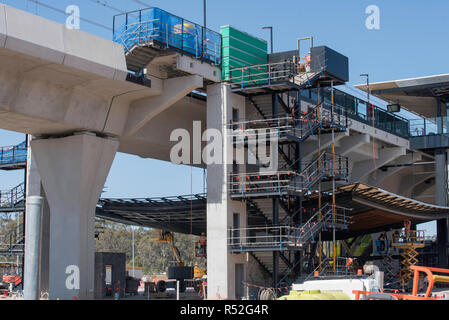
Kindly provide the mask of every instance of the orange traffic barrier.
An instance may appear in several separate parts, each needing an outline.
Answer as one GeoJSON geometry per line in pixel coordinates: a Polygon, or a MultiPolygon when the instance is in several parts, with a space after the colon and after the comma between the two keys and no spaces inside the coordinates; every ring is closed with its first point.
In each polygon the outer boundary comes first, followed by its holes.
{"type": "MultiPolygon", "coordinates": [[[[409,268],[414,271],[412,295],[393,293],[384,293],[389,295],[396,299],[411,300],[437,300],[443,297],[431,297],[432,292],[434,284],[440,282],[449,283],[449,276],[436,275],[433,273],[442,273],[449,274],[449,269],[436,268],[430,267],[426,267],[413,265],[409,268]],[[426,273],[428,285],[426,292],[424,296],[418,296],[419,276],[420,272],[426,273]]],[[[368,296],[376,292],[363,291],[359,290],[353,290],[352,293],[355,294],[355,300],[359,300],[361,295],[368,296]]]]}

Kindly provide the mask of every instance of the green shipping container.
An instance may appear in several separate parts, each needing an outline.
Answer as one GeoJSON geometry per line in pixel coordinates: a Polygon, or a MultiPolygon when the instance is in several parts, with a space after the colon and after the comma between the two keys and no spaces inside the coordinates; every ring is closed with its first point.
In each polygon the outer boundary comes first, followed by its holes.
{"type": "Polygon", "coordinates": [[[266,64],[268,64],[267,41],[258,38],[230,26],[222,26],[220,32],[222,36],[222,80],[240,83],[245,87],[250,85],[259,84],[267,83],[267,68],[266,64]],[[245,68],[242,74],[242,70],[232,70],[238,68],[248,67],[249,66],[254,66],[249,68],[245,68]]]}

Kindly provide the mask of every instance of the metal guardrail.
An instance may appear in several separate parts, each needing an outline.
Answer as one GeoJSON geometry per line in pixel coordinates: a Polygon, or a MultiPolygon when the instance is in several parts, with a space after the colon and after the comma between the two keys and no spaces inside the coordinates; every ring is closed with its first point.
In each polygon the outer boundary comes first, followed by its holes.
{"type": "Polygon", "coordinates": [[[294,116],[287,116],[270,119],[261,119],[235,122],[231,122],[227,127],[230,129],[229,136],[239,139],[247,138],[255,140],[263,137],[266,139],[279,139],[283,136],[288,135],[295,137],[299,139],[304,139],[311,135],[314,135],[319,127],[324,129],[335,128],[339,130],[344,130],[348,125],[346,112],[343,108],[325,103],[321,103],[319,106],[315,106],[309,112],[294,116]]]}
{"type": "Polygon", "coordinates": [[[24,241],[23,224],[18,224],[20,225],[16,227],[11,231],[7,234],[0,236],[0,252],[14,254],[23,252],[24,246],[24,241]]]}
{"type": "Polygon", "coordinates": [[[410,126],[410,137],[416,137],[432,135],[447,134],[449,133],[449,116],[442,116],[442,117],[415,119],[409,120],[410,126]]]}
{"type": "Polygon", "coordinates": [[[0,190],[0,211],[3,210],[13,210],[19,206],[25,199],[25,191],[24,187],[25,187],[24,183],[22,183],[17,186],[9,190],[3,190],[5,191],[0,190]]]}
{"type": "Polygon", "coordinates": [[[318,181],[333,178],[340,180],[346,180],[348,176],[349,158],[338,155],[334,155],[324,152],[312,162],[306,165],[304,169],[299,173],[292,171],[260,172],[229,174],[230,182],[229,189],[231,194],[236,195],[247,196],[253,194],[269,194],[296,193],[303,194],[308,192],[312,192],[314,186],[318,181]]]}
{"type": "MultiPolygon", "coordinates": [[[[371,126],[373,123],[373,108],[374,106],[374,126],[377,128],[399,136],[408,139],[411,132],[409,120],[395,113],[391,113],[375,105],[373,106],[367,104],[366,98],[360,96],[360,93],[356,92],[353,94],[347,93],[338,89],[338,87],[334,89],[334,104],[342,108],[347,112],[348,118],[353,119],[371,126]]],[[[303,90],[301,93],[301,98],[313,103],[317,100],[315,88],[310,90],[303,90]]],[[[320,89],[322,94],[322,99],[326,102],[330,103],[331,99],[331,88],[325,87],[320,89]]]]}
{"type": "Polygon", "coordinates": [[[187,54],[199,59],[202,58],[217,65],[221,64],[221,35],[218,33],[199,25],[155,7],[144,9],[125,13],[114,16],[113,36],[113,40],[123,45],[126,53],[128,52],[135,46],[144,46],[153,41],[157,42],[163,46],[178,50],[183,54],[187,54]]]}
{"type": "Polygon", "coordinates": [[[244,228],[229,228],[229,245],[233,251],[281,250],[301,249],[311,242],[315,242],[315,238],[318,233],[323,230],[328,230],[332,228],[341,229],[347,229],[348,225],[351,224],[351,219],[348,213],[351,209],[335,206],[335,213],[332,204],[327,203],[305,223],[301,227],[287,226],[255,226],[244,228]]]}
{"type": "Polygon", "coordinates": [[[271,86],[280,83],[290,82],[299,86],[306,85],[306,87],[311,87],[313,79],[323,73],[320,71],[316,71],[310,72],[309,70],[303,69],[301,64],[288,59],[287,61],[264,64],[251,65],[230,69],[228,74],[224,74],[224,79],[234,85],[233,87],[243,89],[254,86],[266,85],[271,86]]]}
{"type": "Polygon", "coordinates": [[[426,241],[425,232],[424,230],[414,230],[406,231],[402,230],[400,231],[398,230],[397,232],[393,232],[392,237],[392,245],[398,247],[411,245],[415,245],[424,246],[426,241]]]}
{"type": "Polygon", "coordinates": [[[0,166],[13,164],[26,163],[27,155],[27,151],[26,142],[22,142],[21,144],[14,146],[9,146],[0,148],[0,166]]]}
{"type": "Polygon", "coordinates": [[[263,85],[265,84],[270,85],[273,83],[284,81],[293,81],[296,74],[294,65],[290,60],[285,62],[251,65],[243,67],[235,68],[229,70],[229,76],[227,80],[234,84],[238,84],[242,89],[249,86],[259,85],[263,85]]]}
{"type": "Polygon", "coordinates": [[[348,263],[348,258],[344,257],[335,257],[335,270],[334,267],[334,257],[329,257],[322,260],[321,264],[320,264],[309,274],[305,276],[298,279],[300,284],[301,283],[322,277],[326,277],[330,276],[334,277],[343,276],[345,277],[349,275],[355,275],[353,265],[348,263]]]}
{"type": "Polygon", "coordinates": [[[278,248],[279,250],[290,249],[293,247],[300,247],[300,243],[296,244],[297,236],[295,235],[299,234],[299,228],[290,226],[254,226],[256,227],[242,228],[230,228],[229,231],[230,234],[229,239],[229,243],[232,249],[242,250],[249,249],[257,251],[259,249],[267,249],[278,248]],[[241,236],[242,232],[246,235],[241,236]]]}

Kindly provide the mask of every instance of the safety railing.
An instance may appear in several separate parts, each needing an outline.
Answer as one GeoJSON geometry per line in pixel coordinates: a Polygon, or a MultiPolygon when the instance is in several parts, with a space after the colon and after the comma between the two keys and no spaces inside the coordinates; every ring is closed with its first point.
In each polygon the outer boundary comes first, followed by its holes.
{"type": "MultiPolygon", "coordinates": [[[[375,127],[407,139],[409,138],[409,130],[416,132],[416,128],[410,129],[409,126],[409,120],[395,113],[388,112],[384,109],[377,106],[368,105],[366,98],[361,98],[357,92],[353,95],[342,91],[337,88],[334,89],[334,104],[339,107],[343,108],[347,112],[348,118],[370,125],[374,124],[375,127]]],[[[301,98],[311,103],[317,102],[317,89],[309,89],[300,91],[301,98]]],[[[332,101],[331,94],[332,90],[328,87],[320,88],[320,99],[328,103],[332,101]]]]}
{"type": "Polygon", "coordinates": [[[17,208],[19,204],[21,204],[25,197],[24,183],[22,183],[17,186],[9,190],[0,190],[0,210],[17,208]]]}
{"type": "Polygon", "coordinates": [[[342,108],[325,103],[321,103],[319,106],[315,106],[308,111],[296,116],[287,116],[270,119],[261,119],[245,121],[232,122],[228,125],[229,131],[229,136],[235,137],[240,141],[246,138],[249,140],[259,138],[263,136],[266,139],[279,139],[284,136],[289,135],[300,139],[304,139],[311,135],[315,134],[318,128],[327,129],[335,128],[339,131],[348,127],[346,110],[342,108]]]}
{"type": "Polygon", "coordinates": [[[309,274],[304,276],[300,279],[298,279],[300,283],[311,280],[316,279],[323,278],[331,276],[333,277],[337,277],[341,276],[346,277],[350,275],[355,275],[355,271],[351,262],[350,258],[342,257],[335,257],[335,261],[333,257],[327,257],[322,260],[320,264],[316,266],[314,270],[309,274]],[[335,262],[335,267],[333,266],[335,262]]]}
{"type": "Polygon", "coordinates": [[[398,230],[392,233],[392,245],[397,247],[404,246],[412,245],[413,246],[424,246],[426,241],[425,232],[424,230],[410,230],[408,231],[402,230],[400,231],[398,230]]]}
{"type": "Polygon", "coordinates": [[[299,179],[295,183],[296,187],[300,186],[302,190],[306,190],[312,192],[312,189],[318,181],[323,180],[335,179],[338,180],[347,180],[349,171],[349,159],[340,155],[324,152],[305,167],[301,172],[299,179]]]}
{"type": "Polygon", "coordinates": [[[279,171],[277,172],[263,172],[240,174],[230,174],[230,184],[229,188],[231,194],[241,195],[244,196],[249,194],[264,193],[278,193],[280,194],[288,191],[292,189],[292,184],[291,184],[295,177],[299,177],[297,173],[293,171],[279,171]]]}
{"type": "Polygon", "coordinates": [[[26,163],[27,155],[27,151],[26,142],[24,142],[20,144],[15,146],[9,146],[0,148],[0,166],[5,165],[24,163],[26,163]]]}
{"type": "Polygon", "coordinates": [[[224,79],[239,86],[243,89],[250,86],[259,85],[270,85],[278,82],[289,81],[293,81],[296,74],[295,64],[290,61],[282,62],[266,64],[252,65],[243,67],[235,68],[229,70],[229,75],[225,75],[224,79]]]}
{"type": "Polygon", "coordinates": [[[325,203],[321,208],[317,210],[301,228],[301,235],[306,237],[309,235],[314,242],[313,236],[315,235],[317,229],[322,230],[328,230],[333,228],[346,230],[352,222],[351,218],[350,213],[353,209],[342,207],[343,206],[332,205],[332,203],[325,203]]]}
{"type": "Polygon", "coordinates": [[[264,64],[252,65],[230,69],[228,73],[224,74],[223,80],[228,81],[232,84],[233,88],[237,88],[244,89],[249,87],[262,85],[271,86],[281,83],[290,82],[300,86],[311,87],[313,81],[322,74],[322,70],[316,71],[311,71],[302,68],[302,65],[290,60],[285,60],[287,61],[264,64]]]}
{"type": "Polygon", "coordinates": [[[229,243],[233,251],[258,250],[285,250],[294,248],[299,249],[305,248],[310,243],[314,243],[319,232],[329,230],[334,227],[338,229],[346,229],[351,222],[351,218],[349,214],[351,210],[343,207],[337,206],[333,207],[331,204],[327,203],[322,209],[309,219],[306,223],[299,227],[289,226],[255,226],[244,228],[229,228],[229,243]]]}
{"type": "Polygon", "coordinates": [[[199,25],[169,13],[156,7],[124,13],[114,16],[113,39],[124,46],[125,52],[129,52],[134,46],[144,46],[149,44],[153,41],[167,48],[171,48],[199,59],[200,58],[217,65],[221,64],[221,35],[218,33],[199,25]]]}
{"type": "Polygon", "coordinates": [[[7,252],[13,254],[18,252],[22,252],[24,248],[24,241],[23,224],[19,224],[19,226],[17,226],[12,230],[8,233],[0,236],[0,252],[4,252],[3,253],[7,252]]]}
{"type": "Polygon", "coordinates": [[[410,124],[410,136],[415,137],[433,135],[445,134],[449,133],[449,116],[444,116],[442,117],[429,118],[415,119],[409,120],[410,124]]]}
{"type": "Polygon", "coordinates": [[[286,250],[292,247],[301,247],[296,242],[298,228],[287,226],[254,226],[256,227],[242,228],[229,228],[229,244],[232,251],[256,250],[254,251],[266,249],[269,250],[273,249],[286,250]]]}
{"type": "Polygon", "coordinates": [[[231,194],[235,195],[246,196],[254,194],[276,194],[291,193],[302,194],[308,192],[312,192],[314,186],[321,180],[327,180],[333,178],[337,180],[347,180],[349,167],[349,158],[338,155],[333,155],[330,153],[324,152],[312,162],[307,164],[303,170],[299,173],[292,171],[262,172],[238,173],[229,175],[230,181],[229,189],[231,194]]]}

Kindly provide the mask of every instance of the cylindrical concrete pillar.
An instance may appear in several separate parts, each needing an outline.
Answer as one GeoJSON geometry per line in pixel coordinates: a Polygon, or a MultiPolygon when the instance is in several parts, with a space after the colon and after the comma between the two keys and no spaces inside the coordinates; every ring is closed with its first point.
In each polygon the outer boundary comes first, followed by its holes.
{"type": "Polygon", "coordinates": [[[24,300],[39,300],[39,255],[40,243],[41,221],[43,198],[39,196],[29,196],[26,200],[27,211],[25,230],[25,244],[24,289],[24,300]]]}

